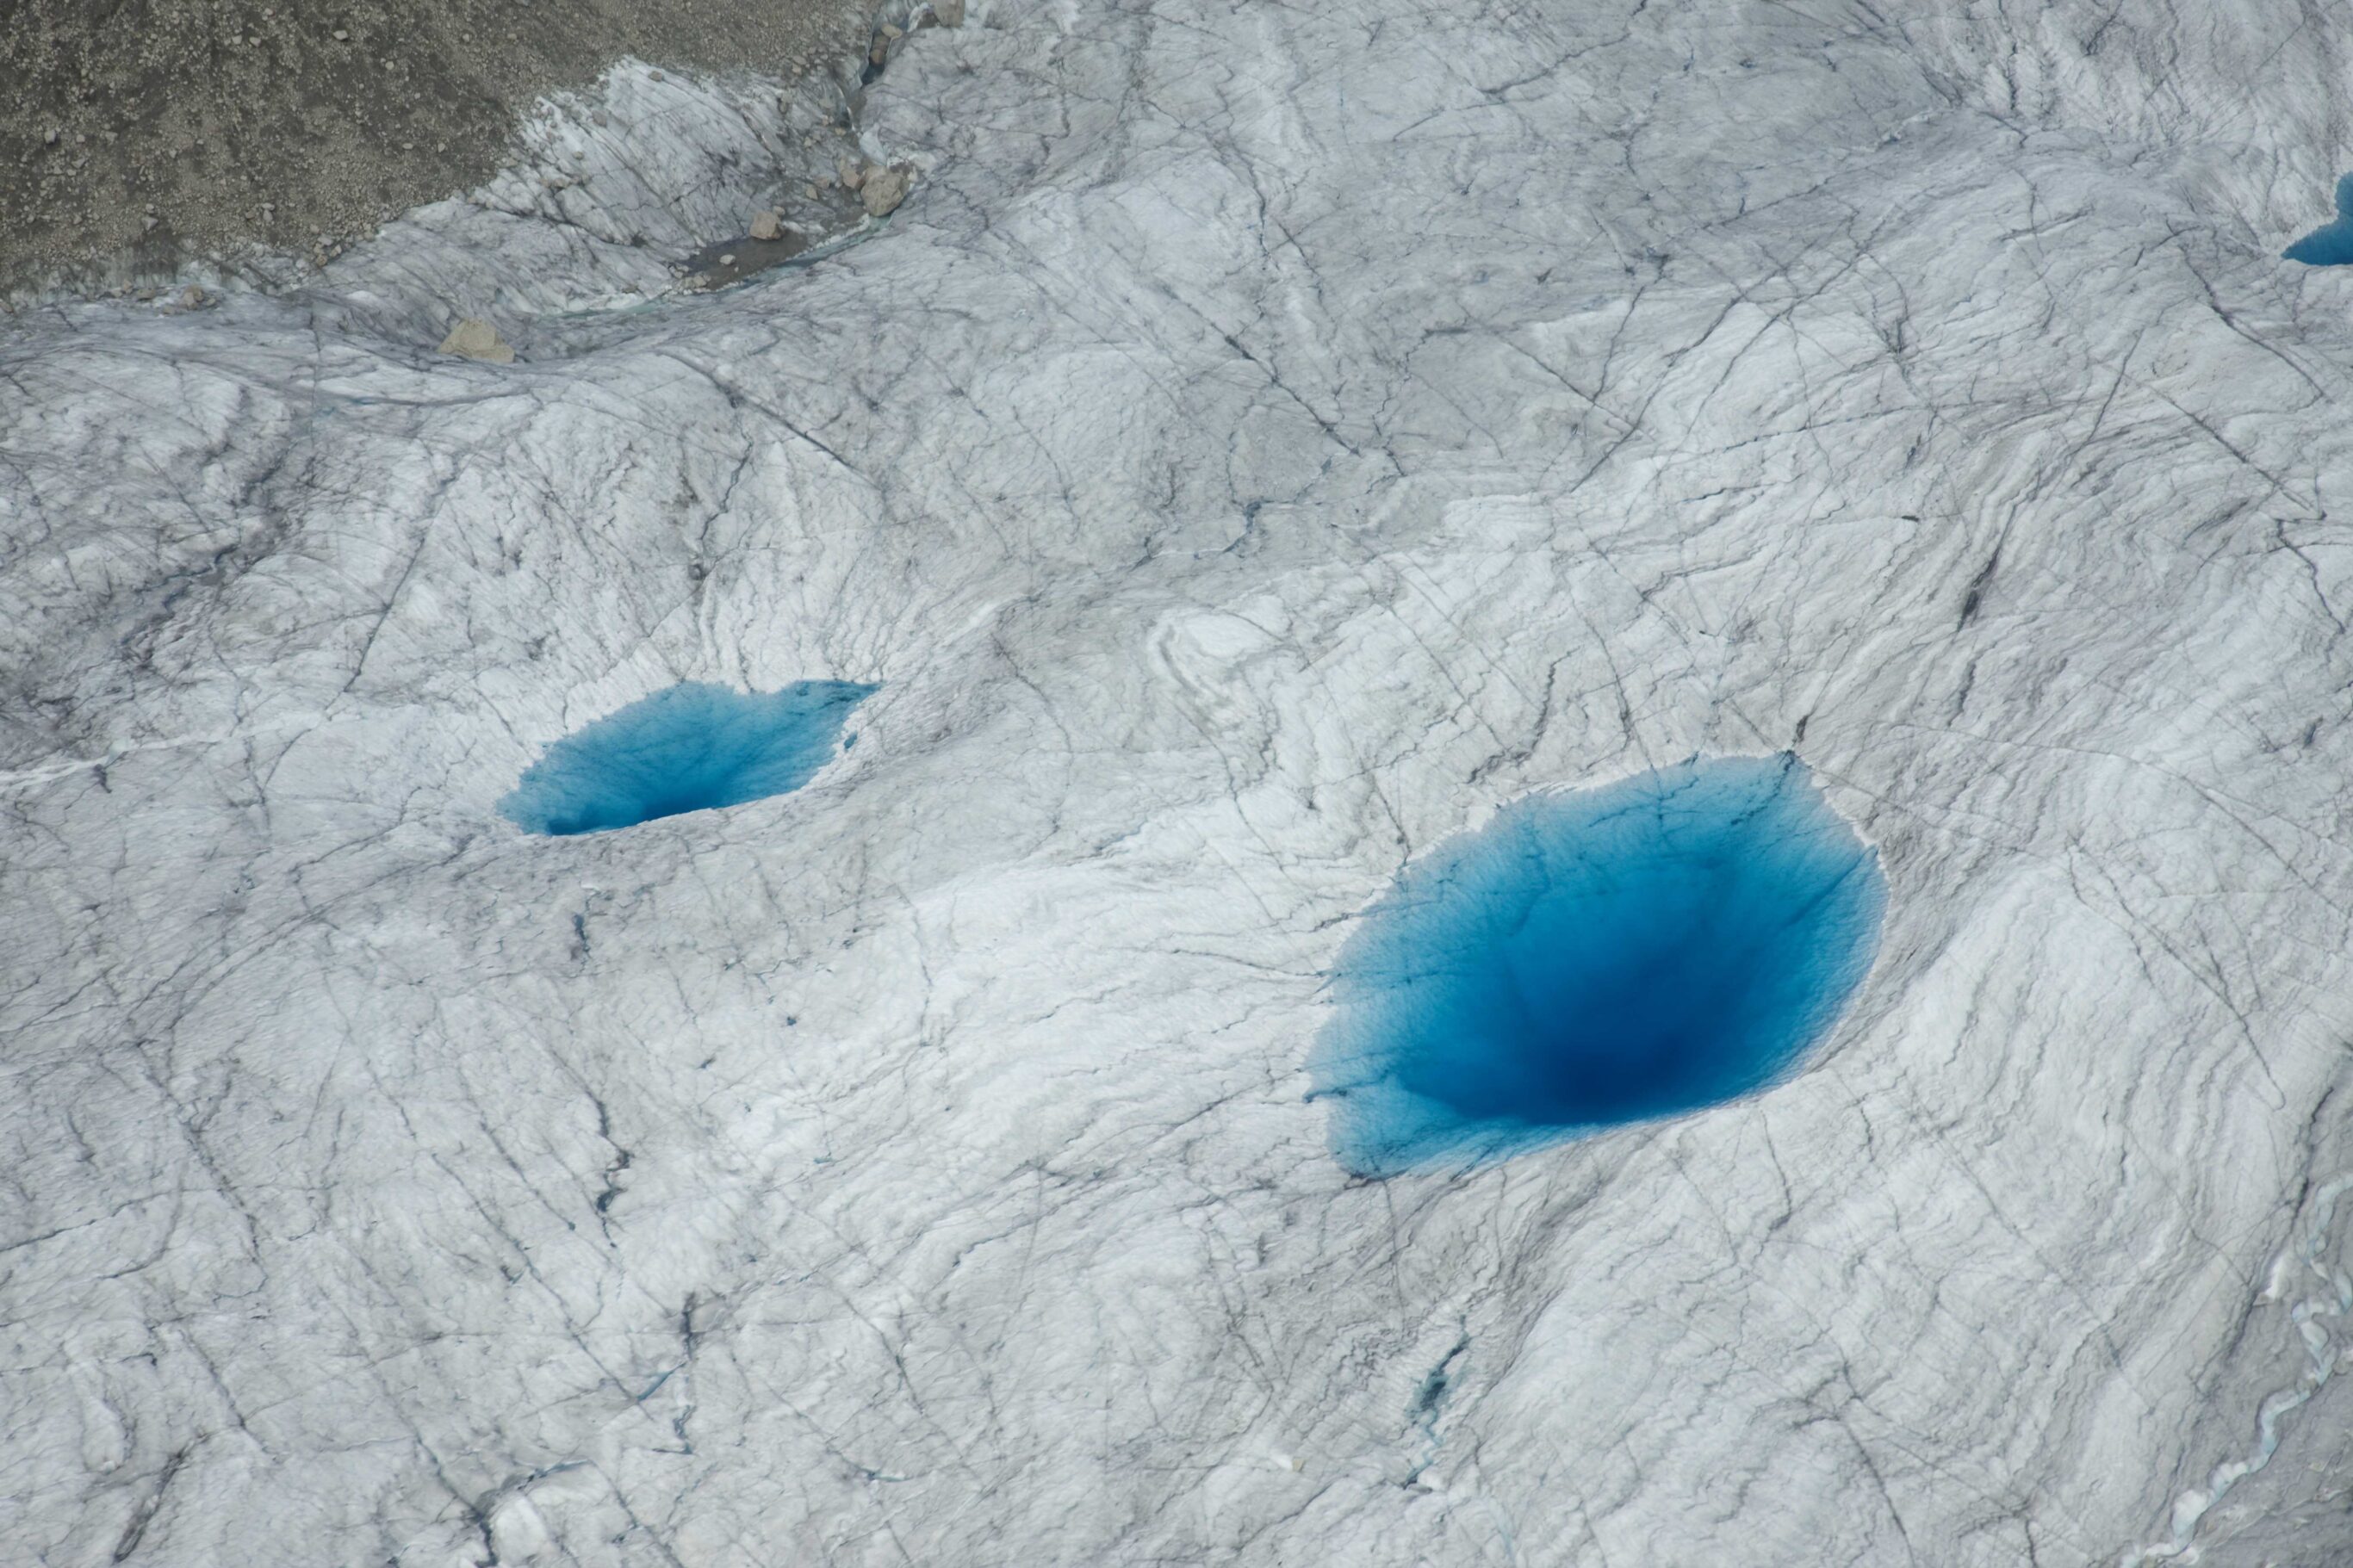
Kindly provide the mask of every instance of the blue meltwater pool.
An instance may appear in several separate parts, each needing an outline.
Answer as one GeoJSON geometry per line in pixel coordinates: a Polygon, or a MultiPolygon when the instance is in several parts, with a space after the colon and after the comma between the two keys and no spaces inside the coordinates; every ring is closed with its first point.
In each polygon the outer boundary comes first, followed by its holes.
{"type": "Polygon", "coordinates": [[[2353,266],[2353,174],[2339,179],[2334,195],[2338,216],[2334,220],[2298,239],[2283,253],[2284,258],[2314,266],[2353,266]]]}
{"type": "Polygon", "coordinates": [[[1350,1170],[1371,1175],[1475,1164],[1601,1129],[1686,1112],[1756,1091],[1793,1071],[1841,1011],[1874,958],[1886,890],[1875,853],[1824,800],[1801,763],[1785,755],[1696,761],[1589,790],[1528,796],[1504,808],[1485,829],[1448,841],[1408,866],[1344,945],[1330,981],[1335,1014],[1309,1057],[1315,1097],[1330,1101],[1333,1151],[1350,1170]]]}
{"type": "Polygon", "coordinates": [[[569,835],[624,827],[657,818],[746,802],[798,789],[832,756],[849,714],[875,687],[839,681],[804,681],[771,693],[741,693],[715,684],[686,683],[654,693],[551,744],[499,805],[502,814],[528,832],[569,835]]]}

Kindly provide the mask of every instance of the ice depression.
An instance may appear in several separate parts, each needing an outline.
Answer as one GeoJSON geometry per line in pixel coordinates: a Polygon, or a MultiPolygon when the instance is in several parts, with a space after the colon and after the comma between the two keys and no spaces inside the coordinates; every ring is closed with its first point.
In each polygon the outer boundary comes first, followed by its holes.
{"type": "Polygon", "coordinates": [[[773,692],[743,693],[712,682],[687,682],[655,692],[554,742],[500,803],[501,813],[527,831],[559,837],[614,829],[674,815],[733,805],[800,788],[832,756],[849,712],[876,688],[845,681],[798,681],[773,692]]]}
{"type": "Polygon", "coordinates": [[[2337,180],[2334,192],[2336,216],[2328,223],[2298,238],[2283,253],[2284,258],[2311,266],[2323,267],[2353,265],[2353,174],[2346,174],[2337,180]]]}
{"type": "Polygon", "coordinates": [[[1873,854],[1826,805],[1794,756],[1701,760],[1588,789],[1544,793],[1510,804],[1482,829],[1448,841],[1411,866],[1359,922],[1333,970],[1335,1016],[1310,1060],[1318,1096],[1332,1102],[1335,1152],[1350,1168],[1376,1175],[1521,1152],[1578,1133],[1719,1104],[1784,1077],[1826,1030],[1870,967],[1886,891],[1873,854]]]}
{"type": "Polygon", "coordinates": [[[872,238],[733,292],[660,298],[664,193],[736,226],[760,206],[775,90],[631,69],[480,199],[411,216],[313,287],[178,313],[121,302],[26,311],[0,325],[0,1036],[6,1043],[9,1544],[49,1562],[303,1562],[916,1563],[2105,1564],[2197,1547],[2209,1566],[2348,1556],[2341,1276],[2353,873],[2347,848],[2347,275],[2279,259],[2352,151],[2336,98],[2348,22],[2330,7],[1819,6],[1005,4],[900,40],[859,132],[921,177],[872,238]],[[1351,922],[1419,855],[1532,790],[1692,756],[1798,752],[1900,889],[1834,1051],[1768,1094],[1481,1168],[1366,1183],[1335,1164],[1304,1066],[1351,922]],[[530,839],[494,809],[550,736],[680,679],[768,691],[804,678],[885,683],[839,782],[661,830],[530,839]],[[513,365],[436,358],[454,311],[496,319],[513,365]]]}

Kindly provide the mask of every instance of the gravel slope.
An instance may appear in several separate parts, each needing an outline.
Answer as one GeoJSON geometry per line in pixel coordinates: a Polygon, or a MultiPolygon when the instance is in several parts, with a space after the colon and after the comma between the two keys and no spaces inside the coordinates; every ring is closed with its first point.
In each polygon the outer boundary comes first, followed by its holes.
{"type": "Polygon", "coordinates": [[[397,211],[468,187],[492,174],[521,112],[545,90],[586,84],[620,56],[710,71],[743,68],[793,80],[824,57],[858,46],[862,7],[852,0],[792,0],[755,6],[714,0],[575,0],[563,4],[438,0],[343,0],[319,6],[245,5],[233,0],[12,0],[0,15],[0,299],[58,282],[90,290],[166,275],[190,255],[231,254],[251,243],[300,254],[338,246],[397,211]]]}

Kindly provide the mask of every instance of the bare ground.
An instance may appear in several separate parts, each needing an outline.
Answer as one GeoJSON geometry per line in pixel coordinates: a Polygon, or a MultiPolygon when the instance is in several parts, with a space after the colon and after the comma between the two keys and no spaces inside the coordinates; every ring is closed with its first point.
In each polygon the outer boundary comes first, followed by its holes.
{"type": "Polygon", "coordinates": [[[751,68],[789,79],[866,39],[861,0],[0,0],[0,300],[53,284],[85,289],[167,276],[189,258],[231,254],[251,244],[301,254],[338,245],[402,209],[469,188],[491,173],[517,120],[543,91],[586,85],[624,54],[690,69],[751,68]]]}

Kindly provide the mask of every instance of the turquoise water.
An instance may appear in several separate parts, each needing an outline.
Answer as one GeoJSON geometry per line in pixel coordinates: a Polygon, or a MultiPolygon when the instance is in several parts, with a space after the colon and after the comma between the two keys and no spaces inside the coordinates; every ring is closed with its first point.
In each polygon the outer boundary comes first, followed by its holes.
{"type": "Polygon", "coordinates": [[[715,684],[686,683],[652,694],[553,743],[500,804],[501,814],[529,832],[562,836],[607,830],[674,815],[735,805],[797,789],[831,758],[850,710],[877,688],[840,681],[807,681],[770,693],[741,693],[715,684]]]}
{"type": "Polygon", "coordinates": [[[2334,195],[2338,216],[2333,221],[2297,240],[2284,252],[2284,258],[2314,266],[2353,266],[2353,174],[2339,179],[2334,195]]]}
{"type": "Polygon", "coordinates": [[[1345,944],[1330,980],[1335,1015],[1309,1058],[1315,1097],[1330,1100],[1335,1156],[1362,1175],[1480,1163],[1608,1127],[1675,1115],[1750,1093],[1789,1073],[1835,1019],[1873,963],[1886,893],[1876,855],[1825,802],[1801,763],[1788,755],[1697,761],[1595,789],[1528,797],[1507,807],[1482,831],[1450,841],[1408,866],[1345,944]]]}

